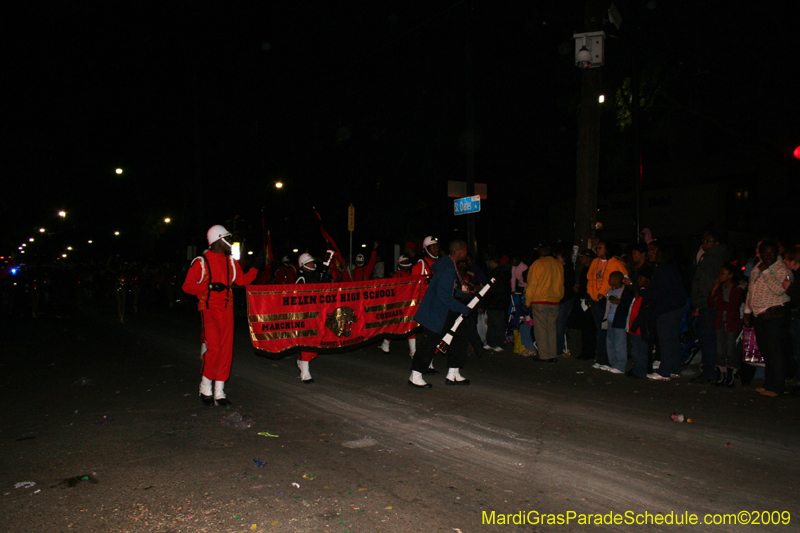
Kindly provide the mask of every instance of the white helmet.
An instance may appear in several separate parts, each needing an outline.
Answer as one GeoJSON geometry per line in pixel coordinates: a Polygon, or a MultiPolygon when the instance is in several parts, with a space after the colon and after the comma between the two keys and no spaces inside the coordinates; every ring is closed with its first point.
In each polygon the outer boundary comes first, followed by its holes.
{"type": "Polygon", "coordinates": [[[410,258],[407,255],[403,254],[404,255],[400,255],[398,261],[398,265],[405,268],[408,268],[412,266],[412,262],[410,258]]]}
{"type": "Polygon", "coordinates": [[[428,247],[435,244],[439,244],[438,238],[431,236],[429,236],[424,239],[423,244],[423,248],[426,254],[435,260],[438,256],[434,256],[428,251],[428,247]]]}
{"type": "Polygon", "coordinates": [[[359,266],[363,265],[365,261],[365,258],[363,254],[357,254],[355,260],[356,265],[359,266]]]}
{"type": "MultiPolygon", "coordinates": [[[[207,232],[207,237],[209,249],[213,243],[225,237],[229,237],[232,235],[224,226],[220,225],[213,225],[207,232]]],[[[229,247],[231,247],[231,244],[223,240],[224,243],[229,247]]]]}
{"type": "Polygon", "coordinates": [[[290,258],[286,255],[284,256],[283,256],[281,260],[282,264],[289,265],[291,262],[290,258]]]}
{"type": "MultiPolygon", "coordinates": [[[[304,253],[299,256],[298,266],[302,269],[306,264],[310,263],[315,262],[315,261],[314,257],[310,254],[308,253],[304,253]]],[[[316,270],[316,264],[313,269],[309,269],[312,271],[316,270]]]]}

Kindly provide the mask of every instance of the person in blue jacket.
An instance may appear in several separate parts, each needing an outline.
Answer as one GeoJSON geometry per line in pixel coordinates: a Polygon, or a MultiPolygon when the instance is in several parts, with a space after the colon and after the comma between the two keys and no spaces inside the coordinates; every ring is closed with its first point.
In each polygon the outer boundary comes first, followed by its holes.
{"type": "MultiPolygon", "coordinates": [[[[453,240],[449,246],[449,256],[443,258],[433,264],[433,277],[414,318],[424,328],[417,337],[418,341],[417,351],[412,360],[412,371],[408,382],[409,386],[420,388],[432,388],[421,376],[428,368],[435,354],[437,346],[459,315],[468,314],[470,310],[461,300],[469,291],[467,284],[461,277],[456,264],[467,256],[467,246],[464,240],[453,240]]],[[[464,364],[469,340],[465,334],[456,334],[447,352],[449,369],[445,381],[445,385],[469,385],[470,381],[461,376],[460,371],[464,364]]]]}

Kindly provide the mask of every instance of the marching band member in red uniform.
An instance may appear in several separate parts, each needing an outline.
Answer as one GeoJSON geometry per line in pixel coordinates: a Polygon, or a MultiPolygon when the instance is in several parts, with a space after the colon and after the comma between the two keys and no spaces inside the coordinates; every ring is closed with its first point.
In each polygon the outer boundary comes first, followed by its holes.
{"type": "Polygon", "coordinates": [[[374,269],[376,263],[378,242],[374,242],[374,243],[369,262],[365,265],[365,259],[363,254],[358,254],[355,259],[355,267],[352,273],[353,275],[353,281],[364,281],[369,279],[374,269]]]}
{"type": "Polygon", "coordinates": [[[425,275],[430,278],[433,274],[432,269],[433,264],[439,259],[439,242],[437,238],[432,236],[427,236],[423,242],[423,255],[414,266],[412,270],[412,275],[425,275]]]}
{"type": "MultiPolygon", "coordinates": [[[[296,283],[328,283],[333,281],[329,271],[324,268],[318,269],[314,257],[308,253],[304,253],[300,255],[298,262],[299,270],[296,283]]],[[[310,373],[309,363],[319,355],[315,352],[305,351],[301,351],[300,356],[297,361],[297,365],[300,370],[300,379],[305,384],[312,384],[314,381],[310,373]]]]}
{"type": "Polygon", "coordinates": [[[231,257],[232,245],[230,232],[220,225],[214,225],[207,231],[209,251],[193,260],[182,287],[184,292],[197,296],[199,301],[198,308],[201,314],[202,335],[205,351],[202,355],[202,375],[199,391],[201,402],[207,406],[227,406],[231,405],[224,391],[225,382],[229,379],[232,360],[233,344],[233,323],[234,319],[232,285],[248,285],[254,281],[258,273],[258,269],[255,265],[245,274],[237,261],[231,257]]]}
{"type": "MultiPolygon", "coordinates": [[[[423,252],[422,256],[412,268],[412,275],[425,275],[430,279],[433,274],[433,265],[439,258],[439,242],[437,237],[429,236],[423,240],[423,252]]],[[[416,336],[409,338],[410,347],[413,340],[413,347],[411,351],[412,360],[416,349],[416,336]]],[[[430,375],[439,373],[433,366],[432,360],[428,369],[425,373],[430,375]]]]}
{"type": "Polygon", "coordinates": [[[297,277],[297,269],[291,262],[288,256],[283,256],[281,263],[281,267],[276,271],[274,283],[277,284],[294,284],[297,277]]]}

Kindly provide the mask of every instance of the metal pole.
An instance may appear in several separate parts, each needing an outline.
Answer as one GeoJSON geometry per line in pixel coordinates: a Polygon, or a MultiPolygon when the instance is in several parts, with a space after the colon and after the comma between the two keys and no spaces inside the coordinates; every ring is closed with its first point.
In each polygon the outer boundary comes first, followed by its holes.
{"type": "MultiPolygon", "coordinates": [[[[467,196],[473,196],[475,192],[474,159],[475,139],[474,116],[474,106],[472,90],[472,63],[471,40],[471,12],[473,8],[473,1],[465,1],[465,80],[466,114],[465,148],[467,153],[466,166],[466,180],[467,196]]],[[[475,230],[475,214],[470,212],[467,216],[467,247],[474,260],[477,254],[477,249],[475,230]]]]}

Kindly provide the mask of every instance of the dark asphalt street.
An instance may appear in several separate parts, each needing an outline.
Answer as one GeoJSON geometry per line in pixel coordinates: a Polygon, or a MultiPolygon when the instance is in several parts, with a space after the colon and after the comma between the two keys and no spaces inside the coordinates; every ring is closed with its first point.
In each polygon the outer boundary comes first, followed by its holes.
{"type": "Polygon", "coordinates": [[[433,390],[414,390],[406,385],[409,363],[405,342],[394,342],[389,356],[374,347],[346,354],[322,356],[311,365],[316,384],[307,386],[298,381],[294,358],[272,361],[252,355],[244,316],[238,316],[233,375],[226,389],[235,406],[230,410],[203,407],[197,397],[199,362],[199,322],[196,311],[186,308],[130,315],[126,325],[116,324],[112,310],[87,307],[64,316],[3,320],[0,346],[5,407],[0,425],[0,508],[4,532],[310,532],[645,531],[747,531],[759,528],[740,525],[579,525],[577,516],[565,525],[489,525],[483,518],[521,512],[595,514],[696,514],[789,511],[791,524],[761,528],[771,531],[797,531],[800,520],[800,445],[800,397],[769,398],[743,388],[727,389],[690,384],[686,378],[667,383],[645,382],[590,369],[590,362],[566,359],[546,366],[507,352],[469,359],[463,374],[474,382],[471,387],[445,387],[442,375],[435,377],[433,390]],[[251,428],[224,427],[220,419],[234,411],[253,421],[251,428]],[[693,422],[673,423],[669,415],[677,410],[693,422]],[[26,480],[36,485],[14,488],[26,480]]]}

